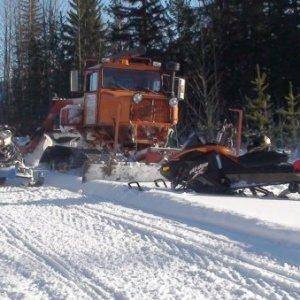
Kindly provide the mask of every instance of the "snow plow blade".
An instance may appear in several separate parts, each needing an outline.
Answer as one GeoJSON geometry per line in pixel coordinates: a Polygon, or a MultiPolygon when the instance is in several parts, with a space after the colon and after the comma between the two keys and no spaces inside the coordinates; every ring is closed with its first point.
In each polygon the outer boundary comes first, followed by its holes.
{"type": "Polygon", "coordinates": [[[150,164],[135,162],[129,162],[107,163],[108,162],[90,163],[86,162],[83,167],[83,172],[82,181],[85,182],[96,180],[103,180],[112,181],[127,182],[131,181],[150,182],[162,177],[159,171],[160,165],[158,164],[150,164]]]}

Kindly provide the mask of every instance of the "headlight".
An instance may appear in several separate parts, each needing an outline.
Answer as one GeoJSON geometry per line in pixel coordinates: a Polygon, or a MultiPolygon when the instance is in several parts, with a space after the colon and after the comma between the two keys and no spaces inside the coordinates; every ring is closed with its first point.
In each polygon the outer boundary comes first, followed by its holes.
{"type": "Polygon", "coordinates": [[[177,106],[178,104],[178,99],[174,97],[175,98],[171,98],[169,101],[169,105],[173,107],[177,106]]]}
{"type": "Polygon", "coordinates": [[[133,96],[133,100],[135,104],[139,104],[143,99],[143,98],[142,94],[138,93],[137,93],[133,96]]]}
{"type": "Polygon", "coordinates": [[[170,167],[168,166],[164,166],[160,169],[164,172],[167,173],[170,171],[170,167]]]}

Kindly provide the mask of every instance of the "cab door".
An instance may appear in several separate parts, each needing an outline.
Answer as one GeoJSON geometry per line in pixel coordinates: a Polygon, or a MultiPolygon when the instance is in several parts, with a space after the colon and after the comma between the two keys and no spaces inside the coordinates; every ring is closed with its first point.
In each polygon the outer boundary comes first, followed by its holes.
{"type": "Polygon", "coordinates": [[[98,108],[98,100],[99,78],[99,72],[100,71],[97,70],[93,71],[89,71],[86,73],[85,82],[84,106],[84,126],[94,126],[97,124],[98,108]]]}

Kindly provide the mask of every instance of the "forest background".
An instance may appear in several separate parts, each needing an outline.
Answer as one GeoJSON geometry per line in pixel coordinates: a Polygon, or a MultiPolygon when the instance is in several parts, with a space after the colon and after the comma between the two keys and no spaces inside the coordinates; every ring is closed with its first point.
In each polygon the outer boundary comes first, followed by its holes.
{"type": "Polygon", "coordinates": [[[246,1],[238,0],[177,0],[173,1],[147,0],[69,0],[1,0],[0,95],[0,123],[6,123],[15,127],[20,134],[31,133],[40,125],[47,114],[53,96],[69,97],[69,72],[73,69],[83,70],[86,59],[92,58],[100,62],[102,58],[126,50],[142,46],[146,49],[146,55],[163,63],[170,61],[178,61],[181,65],[180,75],[187,79],[187,91],[186,100],[180,104],[180,123],[178,127],[179,135],[185,136],[192,131],[202,132],[209,140],[213,140],[220,125],[226,118],[230,118],[229,108],[243,108],[246,115],[244,127],[245,133],[256,132],[265,133],[271,136],[279,146],[289,145],[296,146],[299,140],[300,130],[300,101],[299,97],[300,81],[299,71],[300,67],[300,0],[274,0],[270,1],[250,0],[246,1]]]}

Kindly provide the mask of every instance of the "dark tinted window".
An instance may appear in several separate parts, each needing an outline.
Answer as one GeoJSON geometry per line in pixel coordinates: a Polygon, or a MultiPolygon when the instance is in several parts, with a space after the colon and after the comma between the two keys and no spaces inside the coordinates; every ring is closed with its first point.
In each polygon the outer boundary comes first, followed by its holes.
{"type": "Polygon", "coordinates": [[[159,92],[161,89],[161,80],[160,73],[156,72],[125,69],[111,68],[105,68],[103,71],[103,87],[106,88],[132,90],[148,91],[159,92]]]}

